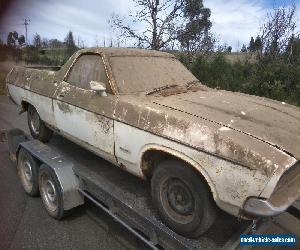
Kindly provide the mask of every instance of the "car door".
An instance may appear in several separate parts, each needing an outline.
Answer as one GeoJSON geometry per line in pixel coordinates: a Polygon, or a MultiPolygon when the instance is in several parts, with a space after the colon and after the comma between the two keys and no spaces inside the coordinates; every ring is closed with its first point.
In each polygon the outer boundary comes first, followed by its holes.
{"type": "Polygon", "coordinates": [[[100,54],[83,54],[76,59],[69,71],[57,90],[53,101],[55,121],[60,133],[66,137],[96,153],[109,161],[115,162],[114,151],[113,122],[113,116],[114,104],[116,100],[116,96],[112,94],[102,58],[100,54]],[[107,96],[103,96],[90,89],[90,81],[96,81],[104,83],[106,87],[107,96]]]}

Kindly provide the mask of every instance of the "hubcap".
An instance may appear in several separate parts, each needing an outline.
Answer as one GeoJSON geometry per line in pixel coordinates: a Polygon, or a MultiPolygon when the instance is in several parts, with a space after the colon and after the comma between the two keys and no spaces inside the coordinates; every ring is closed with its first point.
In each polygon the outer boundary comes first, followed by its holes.
{"type": "Polygon", "coordinates": [[[24,173],[25,177],[27,180],[28,181],[32,183],[32,169],[30,164],[27,160],[24,164],[24,173]]]}
{"type": "Polygon", "coordinates": [[[41,178],[41,191],[42,197],[45,203],[45,204],[50,211],[55,211],[57,208],[57,203],[58,205],[57,198],[57,192],[54,184],[52,180],[47,174],[43,174],[41,178]]]}
{"type": "Polygon", "coordinates": [[[55,189],[53,183],[49,180],[48,179],[46,186],[47,184],[46,191],[47,189],[46,194],[48,199],[52,202],[54,202],[56,198],[56,194],[55,189]]]}

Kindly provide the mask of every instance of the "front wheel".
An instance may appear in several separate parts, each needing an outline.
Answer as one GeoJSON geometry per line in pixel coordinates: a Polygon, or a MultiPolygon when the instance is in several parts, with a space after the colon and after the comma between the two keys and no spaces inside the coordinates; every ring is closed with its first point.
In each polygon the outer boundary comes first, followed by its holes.
{"type": "Polygon", "coordinates": [[[217,209],[208,187],[204,180],[187,165],[178,161],[172,160],[168,160],[159,164],[155,170],[151,182],[151,186],[152,198],[154,205],[158,211],[164,223],[176,232],[184,236],[194,238],[199,236],[207,231],[215,221],[217,209]]]}
{"type": "Polygon", "coordinates": [[[36,139],[37,139],[43,142],[47,142],[51,139],[53,132],[47,127],[46,127],[45,123],[41,120],[39,115],[35,108],[33,106],[29,105],[28,110],[28,123],[29,129],[33,138],[36,139]]]}

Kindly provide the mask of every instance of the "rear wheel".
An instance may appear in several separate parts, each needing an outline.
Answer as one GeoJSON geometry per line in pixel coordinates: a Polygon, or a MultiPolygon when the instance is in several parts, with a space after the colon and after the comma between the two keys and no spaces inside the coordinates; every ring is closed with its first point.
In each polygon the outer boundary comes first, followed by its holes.
{"type": "Polygon", "coordinates": [[[61,219],[65,216],[65,211],[63,206],[63,202],[62,189],[58,180],[56,176],[51,169],[49,169],[46,165],[42,165],[39,171],[39,187],[42,200],[45,208],[50,216],[56,219],[61,219]]]}
{"type": "Polygon", "coordinates": [[[38,179],[38,174],[39,166],[37,161],[32,157],[30,153],[25,150],[25,149],[21,148],[18,154],[18,166],[17,164],[18,173],[21,183],[26,193],[31,196],[36,196],[39,194],[38,179]]]}
{"type": "Polygon", "coordinates": [[[41,196],[44,206],[46,209],[49,215],[54,218],[59,220],[63,218],[65,214],[65,212],[63,202],[62,189],[56,176],[51,169],[49,169],[46,165],[42,165],[39,172],[39,185],[41,196]]]}
{"type": "Polygon", "coordinates": [[[153,202],[157,209],[163,221],[172,229],[176,232],[182,235],[193,238],[197,237],[206,232],[214,222],[217,209],[207,185],[203,179],[199,176],[187,165],[178,161],[172,160],[168,160],[159,164],[155,170],[151,182],[151,189],[153,202]]]}
{"type": "Polygon", "coordinates": [[[35,108],[33,106],[29,105],[28,110],[28,123],[29,129],[33,138],[36,139],[37,139],[43,142],[48,142],[51,138],[53,133],[54,132],[47,127],[46,127],[45,123],[41,120],[39,115],[35,108]]]}

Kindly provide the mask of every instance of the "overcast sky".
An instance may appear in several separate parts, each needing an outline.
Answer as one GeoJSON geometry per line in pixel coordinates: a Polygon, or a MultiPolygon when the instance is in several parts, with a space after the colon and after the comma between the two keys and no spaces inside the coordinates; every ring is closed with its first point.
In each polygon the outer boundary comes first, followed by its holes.
{"type": "MultiPolygon", "coordinates": [[[[18,0],[13,2],[1,17],[0,30],[1,39],[6,41],[7,32],[15,30],[20,34],[25,34],[25,28],[22,24],[24,17],[28,17],[30,21],[28,28],[28,35],[30,42],[35,32],[39,33],[42,37],[51,38],[56,38],[63,40],[69,30],[72,30],[76,38],[79,36],[84,42],[85,46],[96,46],[96,40],[99,46],[103,46],[104,36],[107,42],[111,38],[115,39],[115,35],[111,33],[108,23],[108,19],[113,12],[123,15],[127,15],[129,10],[134,8],[131,0],[86,0],[82,1],[70,0],[18,0]]],[[[274,7],[274,0],[204,0],[204,6],[211,8],[213,26],[212,30],[217,36],[221,44],[226,43],[232,46],[235,50],[241,47],[243,43],[248,44],[251,36],[255,36],[259,33],[259,28],[264,19],[265,14],[274,7]]],[[[283,4],[287,5],[290,1],[286,0],[277,0],[276,6],[283,4]]],[[[300,6],[300,0],[295,0],[298,9],[300,6]]],[[[297,18],[300,17],[300,11],[297,11],[297,18]]]]}

